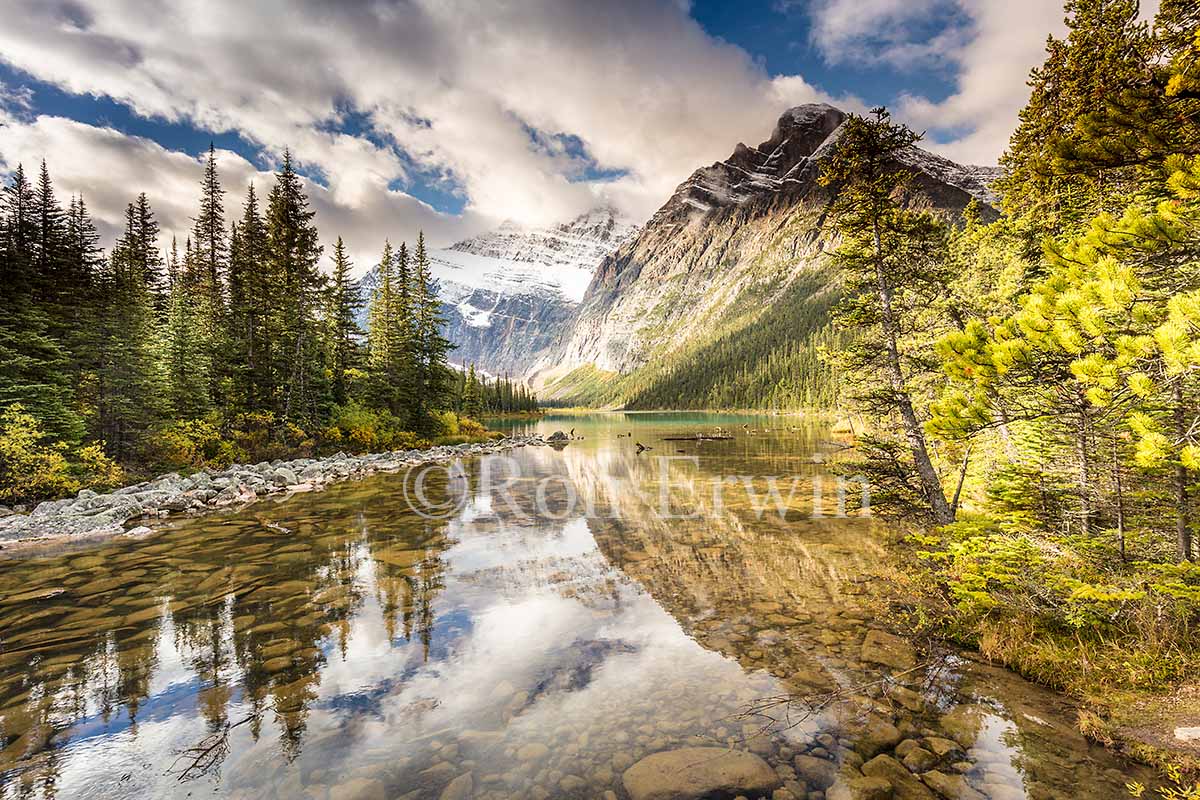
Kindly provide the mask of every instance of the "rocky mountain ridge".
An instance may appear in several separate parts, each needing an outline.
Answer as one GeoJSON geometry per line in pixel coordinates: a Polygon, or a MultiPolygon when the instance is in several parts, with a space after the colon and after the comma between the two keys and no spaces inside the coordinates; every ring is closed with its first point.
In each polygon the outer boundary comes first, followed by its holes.
{"type": "MultiPolygon", "coordinates": [[[[575,383],[563,378],[584,367],[618,380],[637,374],[639,385],[654,382],[648,372],[679,366],[678,361],[704,357],[704,346],[761,323],[779,302],[816,302],[834,288],[834,276],[825,275],[824,254],[832,236],[825,223],[832,190],[818,182],[822,160],[832,152],[848,114],[824,103],[791,108],[780,117],[770,137],[756,147],[739,144],[728,159],[694,171],[631,241],[600,263],[576,313],[560,342],[534,367],[533,376],[548,397],[571,400],[575,383]],[[803,277],[803,297],[793,291],[803,277]]],[[[997,199],[989,186],[999,172],[991,168],[965,167],[914,146],[901,159],[914,175],[905,203],[953,218],[975,201],[987,217],[997,199]]]]}
{"type": "MultiPolygon", "coordinates": [[[[598,264],[634,235],[638,227],[610,206],[601,206],[565,223],[542,228],[529,228],[508,221],[489,231],[429,253],[431,270],[438,283],[446,324],[445,334],[456,347],[450,359],[457,364],[473,364],[487,373],[520,375],[559,341],[598,264]]],[[[377,286],[378,273],[375,267],[362,278],[358,287],[367,302],[377,286]]],[[[359,324],[366,330],[365,307],[359,324]]]]}

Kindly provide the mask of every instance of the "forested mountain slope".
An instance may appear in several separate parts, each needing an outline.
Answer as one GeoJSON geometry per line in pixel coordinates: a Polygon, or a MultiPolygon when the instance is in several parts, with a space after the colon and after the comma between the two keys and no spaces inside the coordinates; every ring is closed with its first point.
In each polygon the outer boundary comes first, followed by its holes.
{"type": "MultiPolygon", "coordinates": [[[[836,394],[830,368],[819,363],[816,348],[831,338],[827,312],[836,295],[836,276],[830,275],[822,257],[831,244],[825,216],[837,189],[819,184],[821,163],[833,149],[847,114],[826,104],[793,107],[781,116],[770,138],[755,148],[740,143],[728,159],[700,169],[684,182],[634,239],[601,263],[572,322],[556,348],[535,366],[534,376],[548,400],[566,403],[624,404],[633,407],[792,407],[831,404],[836,394]]],[[[993,169],[961,166],[915,147],[905,153],[904,164],[916,174],[906,203],[956,217],[973,201],[980,202],[984,216],[994,215],[989,181],[998,174],[993,169]]]]}

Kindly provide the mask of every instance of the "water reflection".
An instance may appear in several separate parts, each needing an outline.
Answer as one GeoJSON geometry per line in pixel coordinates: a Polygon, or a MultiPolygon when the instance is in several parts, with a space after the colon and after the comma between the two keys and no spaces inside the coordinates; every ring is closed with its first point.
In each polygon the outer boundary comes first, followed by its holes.
{"type": "MultiPolygon", "coordinates": [[[[1121,797],[1121,765],[1086,745],[1055,698],[999,671],[958,660],[908,672],[906,651],[868,631],[880,627],[866,582],[885,556],[869,520],[816,518],[811,482],[822,478],[828,434],[820,425],[751,418],[755,431],[729,442],[663,443],[660,436],[744,422],[730,417],[602,415],[540,426],[574,428],[585,437],[562,450],[521,450],[510,505],[464,481],[467,502],[447,520],[425,519],[405,509],[398,476],[380,476],[280,502],[184,521],[150,540],[118,541],[76,552],[3,562],[0,578],[0,797],[438,798],[453,785],[452,797],[624,797],[620,773],[648,753],[695,744],[732,746],[764,756],[794,798],[817,797],[870,760],[913,797],[936,796],[909,768],[914,748],[932,754],[945,796],[1022,797],[1121,797]],[[752,475],[760,492],[768,475],[799,475],[808,484],[789,500],[786,517],[759,513],[751,493],[728,493],[716,508],[704,481],[725,474],[752,475]],[[672,519],[657,514],[661,463],[635,452],[633,439],[691,458],[668,462],[672,519]],[[535,515],[537,486],[564,512],[549,520],[535,515]],[[773,702],[795,696],[815,698],[808,706],[773,702]]],[[[464,491],[447,477],[430,488],[436,494],[464,491]]],[[[463,464],[469,478],[479,477],[480,463],[463,464]]]]}

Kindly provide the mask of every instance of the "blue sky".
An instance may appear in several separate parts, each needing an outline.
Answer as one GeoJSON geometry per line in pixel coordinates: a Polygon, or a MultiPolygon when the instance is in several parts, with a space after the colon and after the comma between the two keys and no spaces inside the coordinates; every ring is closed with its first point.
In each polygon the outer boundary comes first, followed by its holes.
{"type": "Polygon", "coordinates": [[[441,245],[508,219],[537,225],[569,218],[600,202],[612,203],[634,218],[646,218],[694,168],[726,156],[738,141],[754,143],[768,137],[773,121],[787,106],[821,100],[857,110],[881,103],[928,136],[927,145],[964,162],[995,163],[1026,96],[1025,75],[1040,60],[1045,34],[1061,29],[1061,11],[1045,0],[611,0],[534,0],[501,6],[482,0],[387,0],[372,4],[303,0],[274,9],[271,2],[170,0],[149,13],[139,0],[0,0],[0,170],[46,158],[62,193],[83,192],[110,233],[126,197],[146,190],[168,230],[187,228],[200,156],[213,142],[227,187],[254,181],[262,192],[285,146],[293,150],[322,220],[345,232],[353,250],[366,254],[383,236],[408,237],[419,227],[441,245]]]}

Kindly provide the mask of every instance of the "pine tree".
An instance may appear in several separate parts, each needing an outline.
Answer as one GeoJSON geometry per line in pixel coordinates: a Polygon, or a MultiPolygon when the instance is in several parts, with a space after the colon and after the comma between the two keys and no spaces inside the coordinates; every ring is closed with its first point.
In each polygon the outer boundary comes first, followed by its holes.
{"type": "MultiPolygon", "coordinates": [[[[937,524],[952,522],[955,516],[932,461],[917,407],[914,403],[916,360],[905,352],[903,337],[916,323],[918,314],[943,292],[948,282],[948,253],[945,229],[930,216],[903,208],[898,201],[912,177],[899,162],[900,153],[918,140],[916,133],[892,123],[886,110],[874,109],[872,118],[852,116],[843,126],[837,149],[823,170],[821,182],[836,188],[837,196],[833,206],[833,221],[844,242],[833,255],[844,281],[843,296],[834,317],[844,329],[856,331],[858,339],[845,352],[845,366],[860,377],[858,403],[878,416],[898,416],[911,464],[911,480],[903,488],[915,495],[937,524]]],[[[881,463],[891,464],[890,473],[901,466],[898,446],[880,451],[881,463]]]]}
{"type": "Polygon", "coordinates": [[[379,281],[369,311],[369,341],[371,393],[374,403],[407,421],[412,415],[417,391],[412,312],[409,296],[410,275],[407,250],[404,244],[394,254],[390,242],[386,242],[378,268],[379,281]]]}
{"type": "Polygon", "coordinates": [[[346,403],[349,397],[351,373],[359,365],[359,338],[363,334],[356,323],[357,313],[363,304],[355,284],[350,275],[352,266],[345,252],[343,239],[339,236],[335,244],[333,255],[334,269],[330,287],[327,330],[329,359],[333,375],[332,388],[333,401],[340,405],[346,403]]]}
{"type": "Polygon", "coordinates": [[[475,365],[471,364],[467,370],[463,403],[463,413],[468,417],[478,420],[483,416],[483,402],[480,384],[476,374],[475,365]]]}
{"type": "Polygon", "coordinates": [[[282,380],[278,411],[283,420],[302,425],[314,422],[320,415],[319,404],[324,395],[322,355],[318,315],[325,283],[318,266],[322,250],[318,234],[299,175],[295,172],[289,151],[285,156],[269,199],[266,217],[267,257],[273,279],[279,282],[272,315],[272,353],[275,373],[282,380]]]}
{"type": "Polygon", "coordinates": [[[225,330],[225,282],[228,270],[228,246],[226,238],[223,203],[223,194],[216,166],[214,147],[211,143],[202,180],[199,212],[193,222],[191,260],[185,263],[189,286],[187,300],[197,324],[194,328],[201,336],[202,346],[197,351],[207,363],[208,383],[203,389],[213,403],[220,401],[222,376],[228,378],[228,374],[220,368],[227,346],[222,340],[225,330]]]}
{"type": "Polygon", "coordinates": [[[35,263],[36,246],[39,228],[36,213],[36,199],[33,189],[25,175],[22,164],[18,164],[3,194],[4,236],[4,270],[0,277],[0,291],[3,295],[6,307],[11,307],[16,298],[27,298],[32,296],[36,277],[35,263]]]}
{"type": "Polygon", "coordinates": [[[1117,169],[1070,174],[1055,166],[1058,143],[1072,136],[1086,115],[1103,106],[1107,99],[1137,80],[1152,44],[1148,26],[1137,21],[1138,0],[1069,0],[1066,4],[1068,33],[1065,39],[1048,38],[1046,63],[1032,71],[1030,100],[1020,114],[1020,121],[1002,161],[1007,173],[998,186],[1010,216],[1029,220],[1028,253],[1035,256],[1044,236],[1077,229],[1096,213],[1119,206],[1127,197],[1128,175],[1117,169]]]}
{"type": "Polygon", "coordinates": [[[165,323],[163,327],[161,348],[166,386],[166,408],[175,418],[186,419],[198,418],[211,409],[210,392],[213,367],[206,290],[206,270],[203,262],[197,263],[197,255],[190,238],[186,241],[183,261],[179,261],[174,241],[168,266],[169,284],[165,323]]]}
{"type": "Polygon", "coordinates": [[[229,303],[227,324],[229,332],[225,350],[225,359],[232,384],[231,395],[228,399],[231,412],[272,411],[277,407],[280,381],[276,372],[275,344],[280,326],[279,314],[281,282],[274,271],[277,262],[268,257],[268,241],[266,227],[258,208],[257,196],[252,182],[248,187],[241,222],[232,228],[229,241],[229,274],[228,281],[229,303]]]}
{"type": "MultiPolygon", "coordinates": [[[[28,182],[19,164],[0,197],[0,231],[4,232],[0,245],[0,305],[5,311],[0,317],[0,410],[18,402],[38,421],[39,427],[60,440],[71,442],[77,441],[81,433],[80,419],[75,409],[70,355],[56,334],[62,333],[37,293],[47,288],[39,269],[40,231],[38,196],[28,182]]],[[[43,200],[53,197],[43,169],[43,200]]]]}
{"type": "Polygon", "coordinates": [[[447,362],[447,354],[452,346],[441,332],[445,323],[424,241],[423,232],[419,232],[411,275],[411,299],[414,323],[413,329],[418,388],[413,420],[418,430],[428,430],[430,425],[430,411],[444,405],[449,387],[450,374],[447,362]]]}
{"type": "Polygon", "coordinates": [[[156,345],[156,301],[161,280],[161,259],[156,242],[158,227],[145,195],[141,193],[136,202],[127,206],[125,231],[112,248],[102,287],[101,343],[97,369],[97,407],[95,436],[104,441],[109,454],[122,463],[134,462],[145,444],[145,435],[161,420],[163,383],[156,345]]]}

